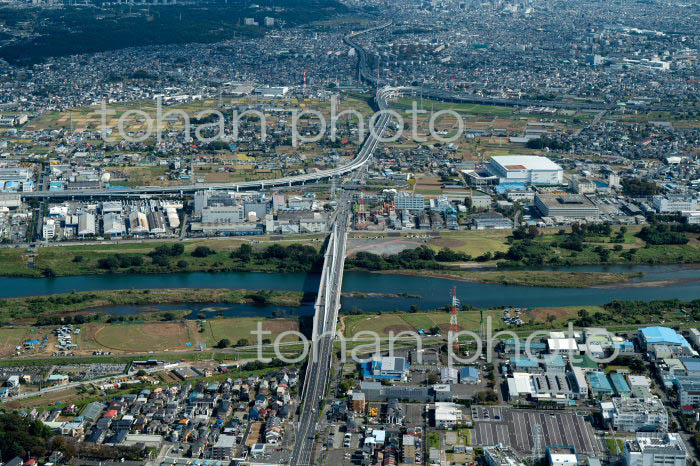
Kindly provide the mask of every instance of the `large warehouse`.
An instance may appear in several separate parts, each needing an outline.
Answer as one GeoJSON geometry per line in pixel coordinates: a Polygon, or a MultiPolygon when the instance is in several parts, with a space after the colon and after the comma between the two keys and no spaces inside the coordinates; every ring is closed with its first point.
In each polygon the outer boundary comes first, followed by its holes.
{"type": "Polygon", "coordinates": [[[536,194],[535,201],[536,206],[543,216],[552,217],[589,218],[594,218],[599,216],[599,208],[587,197],[583,195],[553,194],[536,194]]]}
{"type": "Polygon", "coordinates": [[[559,185],[563,184],[563,169],[558,165],[545,157],[525,155],[510,155],[506,156],[496,156],[492,157],[488,165],[488,169],[493,175],[498,177],[502,183],[523,183],[541,185],[559,185]]]}

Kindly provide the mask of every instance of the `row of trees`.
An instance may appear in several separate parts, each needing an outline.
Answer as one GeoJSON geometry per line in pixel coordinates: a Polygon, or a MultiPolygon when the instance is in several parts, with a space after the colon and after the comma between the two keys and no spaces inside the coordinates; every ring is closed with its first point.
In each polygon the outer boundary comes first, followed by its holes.
{"type": "Polygon", "coordinates": [[[440,262],[461,262],[473,260],[471,255],[445,248],[436,253],[434,250],[426,246],[422,246],[414,249],[408,249],[392,255],[381,255],[365,252],[359,252],[354,256],[346,259],[346,266],[353,268],[371,270],[423,269],[441,269],[445,267],[440,262]]]}
{"type": "Polygon", "coordinates": [[[669,225],[655,224],[657,225],[646,226],[641,229],[637,236],[649,244],[654,245],[664,245],[687,244],[689,240],[687,236],[683,232],[677,231],[673,231],[669,225]]]}
{"type": "MultiPolygon", "coordinates": [[[[144,255],[134,254],[121,254],[117,253],[98,260],[98,268],[113,271],[119,269],[144,266],[144,255]]],[[[182,256],[185,250],[184,245],[180,243],[176,243],[171,245],[160,245],[146,255],[151,258],[152,264],[165,267],[170,265],[170,260],[182,256]]],[[[217,253],[209,247],[204,246],[198,246],[192,251],[191,256],[198,258],[204,258],[217,253]]],[[[180,260],[177,265],[181,268],[185,268],[189,265],[187,261],[180,260]]],[[[82,262],[82,256],[76,256],[73,262],[82,262]]]]}
{"type": "Polygon", "coordinates": [[[239,263],[243,267],[248,268],[252,265],[266,266],[268,267],[273,266],[275,270],[282,272],[306,272],[321,269],[323,261],[323,254],[313,247],[299,244],[293,244],[285,246],[276,243],[256,252],[249,244],[243,244],[236,250],[231,253],[230,257],[239,263]]]}
{"type": "Polygon", "coordinates": [[[71,324],[80,325],[89,322],[99,320],[99,314],[75,314],[77,315],[55,316],[39,316],[36,321],[35,326],[55,326],[71,324]]]}

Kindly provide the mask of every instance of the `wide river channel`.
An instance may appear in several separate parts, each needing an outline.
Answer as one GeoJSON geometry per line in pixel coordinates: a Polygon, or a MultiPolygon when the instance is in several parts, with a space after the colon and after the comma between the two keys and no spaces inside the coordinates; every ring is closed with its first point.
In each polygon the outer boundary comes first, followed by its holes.
{"type": "MultiPolygon", "coordinates": [[[[381,311],[406,310],[414,304],[425,310],[432,309],[449,304],[452,286],[457,286],[458,298],[462,304],[483,308],[502,306],[539,307],[603,304],[613,300],[700,299],[700,268],[672,265],[668,266],[596,266],[571,268],[558,270],[625,272],[643,272],[643,276],[630,283],[596,288],[553,288],[474,283],[446,279],[351,271],[344,274],[343,293],[358,292],[397,296],[343,297],[341,304],[347,310],[381,311]]],[[[191,273],[154,275],[99,275],[46,278],[28,278],[0,277],[0,297],[17,297],[109,289],[218,288],[317,292],[320,275],[299,273],[284,274],[243,272],[239,273],[191,273]]],[[[286,308],[270,306],[262,308],[248,305],[217,305],[216,311],[225,315],[270,315],[276,310],[300,314],[312,313],[312,302],[299,308],[286,308]]],[[[192,317],[202,312],[211,316],[213,305],[162,305],[155,309],[192,309],[192,317]]],[[[129,314],[142,311],[136,306],[123,306],[104,310],[117,314],[129,314]]]]}

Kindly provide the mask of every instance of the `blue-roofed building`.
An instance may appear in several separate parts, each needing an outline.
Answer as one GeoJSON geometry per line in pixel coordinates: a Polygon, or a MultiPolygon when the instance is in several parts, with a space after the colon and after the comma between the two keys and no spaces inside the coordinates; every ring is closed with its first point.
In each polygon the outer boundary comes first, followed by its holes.
{"type": "Polygon", "coordinates": [[[592,371],[587,374],[588,379],[593,395],[599,398],[604,397],[608,397],[613,395],[614,391],[612,386],[605,373],[598,371],[592,371]]]}
{"type": "Polygon", "coordinates": [[[621,353],[634,353],[635,350],[633,342],[629,341],[624,341],[620,343],[613,343],[613,346],[621,353]]]}
{"type": "Polygon", "coordinates": [[[61,191],[64,189],[64,185],[62,181],[51,181],[49,184],[49,191],[61,191]]]}
{"type": "MultiPolygon", "coordinates": [[[[516,354],[516,346],[520,354],[525,352],[526,342],[521,340],[516,341],[515,339],[509,339],[504,342],[504,349],[505,353],[510,354],[516,354]]],[[[547,344],[543,342],[532,341],[529,346],[530,352],[533,354],[541,354],[547,352],[547,344]]]]}
{"type": "Polygon", "coordinates": [[[667,327],[655,326],[639,329],[639,338],[641,346],[647,351],[651,345],[661,344],[659,345],[676,346],[690,348],[690,345],[685,338],[674,330],[667,327]]]}
{"type": "Polygon", "coordinates": [[[474,384],[479,383],[481,379],[480,372],[477,368],[473,367],[466,367],[459,370],[459,383],[474,384]]]}
{"type": "Polygon", "coordinates": [[[517,357],[512,360],[513,372],[519,372],[538,373],[542,371],[537,360],[531,358],[525,357],[517,357]]]}
{"type": "Polygon", "coordinates": [[[410,365],[406,359],[402,357],[382,357],[371,360],[365,363],[363,369],[363,376],[365,380],[379,379],[400,380],[406,380],[409,370],[410,365]]]}
{"type": "Polygon", "coordinates": [[[694,377],[700,377],[700,358],[679,358],[680,362],[682,363],[685,368],[686,375],[694,377]]]}
{"type": "Polygon", "coordinates": [[[610,380],[617,395],[623,397],[627,397],[631,396],[631,389],[628,384],[623,375],[617,372],[610,373],[610,380]]]}
{"type": "Polygon", "coordinates": [[[501,183],[494,188],[498,194],[502,194],[508,191],[525,191],[528,189],[526,183],[501,183]]]}
{"type": "Polygon", "coordinates": [[[566,370],[566,363],[561,355],[557,354],[550,354],[542,357],[542,363],[544,364],[546,373],[547,372],[564,373],[566,370]]]}

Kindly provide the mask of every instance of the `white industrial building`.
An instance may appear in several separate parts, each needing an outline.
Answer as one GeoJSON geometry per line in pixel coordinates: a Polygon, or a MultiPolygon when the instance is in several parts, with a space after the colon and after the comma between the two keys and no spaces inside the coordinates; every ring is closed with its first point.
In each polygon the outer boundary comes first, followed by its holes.
{"type": "Polygon", "coordinates": [[[564,183],[562,167],[545,157],[540,156],[522,155],[509,155],[507,156],[496,156],[492,157],[488,165],[489,172],[498,177],[501,183],[521,183],[541,185],[560,185],[564,183]]]}
{"type": "Polygon", "coordinates": [[[586,399],[588,396],[588,384],[586,380],[584,371],[579,367],[574,366],[571,372],[567,374],[571,383],[574,398],[579,399],[586,399]]]}
{"type": "Polygon", "coordinates": [[[56,225],[55,220],[51,219],[47,219],[43,225],[42,234],[43,239],[47,240],[54,239],[56,232],[56,225]]]}
{"type": "Polygon", "coordinates": [[[424,196],[420,194],[412,195],[407,192],[398,192],[395,197],[394,201],[395,209],[398,210],[410,210],[408,211],[425,210],[425,200],[424,196]]]}
{"type": "Polygon", "coordinates": [[[462,418],[461,412],[457,404],[449,402],[436,402],[434,415],[435,421],[435,426],[438,428],[450,428],[461,422],[462,418]]]}
{"type": "Polygon", "coordinates": [[[212,206],[208,206],[203,208],[201,212],[202,218],[202,223],[240,223],[244,221],[244,208],[240,205],[216,205],[212,206]]]}
{"type": "Polygon", "coordinates": [[[670,194],[665,196],[653,196],[653,205],[658,213],[669,213],[691,211],[697,211],[697,200],[692,198],[689,196],[681,194],[670,194]]]}
{"type": "Polygon", "coordinates": [[[440,377],[442,383],[458,383],[458,370],[453,367],[441,367],[440,370],[440,377]]]}
{"type": "Polygon", "coordinates": [[[125,234],[125,227],[121,215],[113,212],[109,212],[103,216],[103,231],[105,235],[119,236],[125,234]]]}
{"type": "Polygon", "coordinates": [[[676,433],[637,433],[636,438],[625,442],[624,451],[624,460],[625,466],[685,466],[688,456],[687,449],[680,435],[676,433]]]}
{"type": "Polygon", "coordinates": [[[0,208],[4,207],[11,208],[16,208],[20,207],[22,203],[21,200],[21,195],[16,193],[0,193],[0,208]]]}
{"type": "Polygon", "coordinates": [[[573,447],[551,447],[547,449],[547,456],[549,460],[548,462],[549,466],[578,466],[578,458],[573,447]]]}
{"type": "Polygon", "coordinates": [[[636,398],[647,398],[651,396],[651,381],[648,377],[644,376],[633,375],[629,375],[627,378],[632,394],[636,398]]]}
{"type": "Polygon", "coordinates": [[[591,201],[586,195],[552,194],[538,194],[535,195],[535,205],[543,216],[552,217],[585,218],[594,218],[599,216],[600,212],[598,206],[591,201]]]}
{"type": "Polygon", "coordinates": [[[96,226],[95,215],[91,213],[83,212],[77,215],[78,221],[78,225],[77,232],[79,236],[96,235],[96,226]]]}
{"type": "Polygon", "coordinates": [[[602,417],[606,424],[611,425],[615,430],[628,432],[649,431],[665,432],[668,431],[669,419],[666,409],[661,401],[655,397],[645,399],[621,397],[614,397],[611,402],[601,403],[602,413],[602,417]]]}

